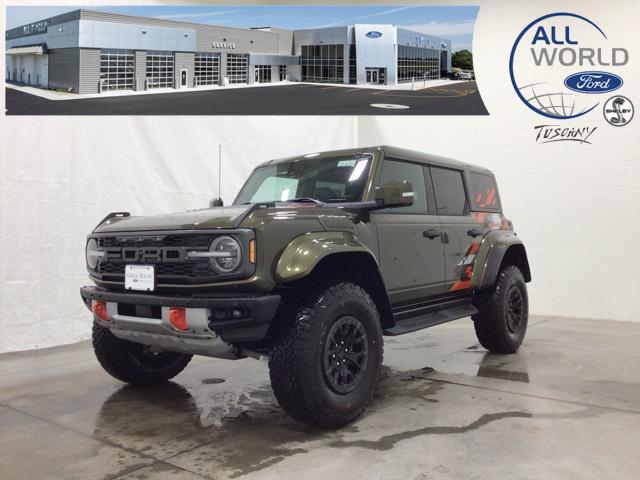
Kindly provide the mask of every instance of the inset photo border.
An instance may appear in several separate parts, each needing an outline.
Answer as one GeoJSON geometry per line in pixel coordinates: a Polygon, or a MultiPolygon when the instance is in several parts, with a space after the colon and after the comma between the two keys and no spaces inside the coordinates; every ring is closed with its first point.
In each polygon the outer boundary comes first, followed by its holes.
{"type": "Polygon", "coordinates": [[[9,6],[6,10],[6,115],[488,115],[476,84],[473,68],[472,37],[478,6],[226,6],[108,6],[98,7],[46,6],[9,6]]]}

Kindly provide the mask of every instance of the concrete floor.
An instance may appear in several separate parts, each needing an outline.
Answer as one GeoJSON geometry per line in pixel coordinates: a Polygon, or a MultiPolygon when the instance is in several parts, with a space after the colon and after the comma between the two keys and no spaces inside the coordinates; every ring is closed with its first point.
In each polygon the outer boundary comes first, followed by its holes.
{"type": "Polygon", "coordinates": [[[616,479],[638,478],[640,466],[640,323],[629,323],[534,317],[524,346],[517,355],[496,356],[478,346],[471,323],[466,320],[401,337],[386,338],[384,374],[373,403],[364,416],[354,424],[335,432],[315,431],[288,418],[279,408],[268,385],[267,365],[250,359],[232,362],[198,358],[174,382],[150,388],[129,388],[108,376],[98,367],[87,342],[66,347],[0,356],[0,476],[3,480],[54,479],[132,479],[321,478],[430,480],[463,478],[616,479]]]}

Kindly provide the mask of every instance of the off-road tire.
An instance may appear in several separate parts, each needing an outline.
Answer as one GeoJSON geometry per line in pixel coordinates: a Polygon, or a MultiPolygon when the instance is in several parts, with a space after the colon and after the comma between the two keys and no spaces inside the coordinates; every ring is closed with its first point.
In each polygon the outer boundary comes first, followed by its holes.
{"type": "Polygon", "coordinates": [[[297,300],[292,296],[282,308],[278,317],[275,334],[275,343],[270,356],[269,367],[271,383],[277,400],[286,412],[299,421],[319,427],[334,428],[350,423],[362,414],[372,398],[378,379],[383,357],[383,344],[379,313],[369,294],[357,284],[346,282],[337,282],[331,285],[317,286],[297,300]],[[367,345],[366,361],[364,361],[359,379],[348,393],[339,393],[332,387],[324,364],[329,335],[347,318],[355,318],[360,325],[361,331],[366,333],[366,340],[362,339],[362,343],[367,345]]]}
{"type": "Polygon", "coordinates": [[[493,352],[506,354],[515,353],[523,342],[526,332],[528,320],[528,299],[526,285],[522,272],[517,266],[509,265],[501,269],[494,287],[477,293],[473,303],[479,311],[476,315],[472,316],[477,337],[483,347],[493,352]],[[515,328],[509,317],[509,294],[520,297],[522,305],[522,314],[519,322],[515,328]]]}
{"type": "Polygon", "coordinates": [[[156,357],[143,353],[143,346],[139,344],[120,339],[113,335],[110,330],[94,322],[93,327],[92,341],[95,354],[99,362],[105,371],[115,378],[126,383],[136,385],[149,385],[164,382],[176,376],[187,366],[193,355],[171,352],[164,352],[156,357]]]}

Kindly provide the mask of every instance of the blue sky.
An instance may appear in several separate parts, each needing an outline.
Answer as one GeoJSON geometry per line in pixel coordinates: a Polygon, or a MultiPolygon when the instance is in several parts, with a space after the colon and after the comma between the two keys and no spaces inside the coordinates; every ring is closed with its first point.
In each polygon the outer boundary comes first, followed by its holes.
{"type": "MultiPolygon", "coordinates": [[[[473,29],[478,7],[472,6],[376,6],[226,6],[89,6],[88,9],[133,15],[156,17],[198,23],[204,23],[238,27],[257,27],[270,26],[288,29],[346,25],[356,23],[389,23],[413,28],[422,32],[451,39],[454,51],[464,48],[471,49],[473,29]]],[[[7,6],[7,29],[53,16],[80,7],[64,6],[7,6]]]]}

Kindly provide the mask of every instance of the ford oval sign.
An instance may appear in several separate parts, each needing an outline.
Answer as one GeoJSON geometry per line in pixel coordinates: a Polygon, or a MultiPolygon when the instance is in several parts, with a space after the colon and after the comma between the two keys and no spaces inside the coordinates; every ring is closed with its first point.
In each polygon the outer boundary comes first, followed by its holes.
{"type": "Polygon", "coordinates": [[[375,39],[376,38],[380,38],[382,35],[382,33],[378,31],[370,31],[366,33],[366,37],[375,39]]]}
{"type": "Polygon", "coordinates": [[[610,92],[619,88],[623,85],[623,80],[618,76],[610,73],[598,71],[588,71],[586,72],[581,72],[568,76],[564,81],[564,85],[571,90],[582,93],[595,94],[610,92]]]}

